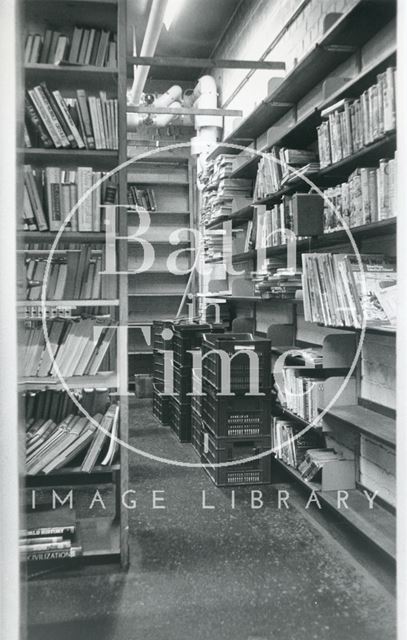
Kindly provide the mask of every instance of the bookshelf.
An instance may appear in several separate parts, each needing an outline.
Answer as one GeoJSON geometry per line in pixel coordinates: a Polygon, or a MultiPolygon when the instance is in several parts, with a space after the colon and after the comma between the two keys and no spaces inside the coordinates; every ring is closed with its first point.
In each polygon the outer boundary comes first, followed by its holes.
{"type": "MultiPolygon", "coordinates": [[[[142,331],[142,327],[147,318],[160,319],[175,318],[189,278],[189,274],[177,275],[170,272],[168,268],[168,258],[172,252],[183,250],[182,257],[176,264],[183,270],[188,270],[191,263],[191,235],[185,233],[175,238],[176,244],[170,244],[171,233],[175,235],[178,229],[193,227],[193,198],[192,191],[194,182],[191,173],[193,169],[188,149],[180,149],[177,158],[168,157],[168,152],[158,153],[149,158],[144,158],[129,165],[127,175],[128,185],[133,185],[140,189],[149,188],[153,190],[156,203],[156,211],[150,211],[150,227],[143,237],[152,244],[155,254],[154,264],[148,271],[129,275],[128,303],[129,307],[129,319],[134,326],[129,328],[129,389],[134,388],[136,374],[151,374],[153,365],[153,352],[150,344],[146,343],[146,333],[142,331]]],[[[140,254],[139,243],[130,238],[128,243],[129,263],[129,273],[140,267],[140,254]]],[[[128,236],[137,230],[138,218],[136,213],[128,211],[128,236]]]]}
{"type": "MultiPolygon", "coordinates": [[[[106,92],[108,99],[117,99],[117,127],[118,149],[20,148],[19,153],[20,164],[29,164],[38,170],[52,165],[66,171],[75,171],[78,166],[89,166],[95,171],[109,171],[127,159],[126,134],[126,52],[124,43],[126,30],[126,0],[25,0],[25,32],[43,34],[47,28],[71,35],[75,26],[82,24],[117,34],[117,64],[114,68],[91,65],[56,65],[45,63],[25,63],[24,70],[26,87],[30,88],[45,81],[50,91],[59,90],[64,98],[72,98],[78,88],[86,89],[87,95],[98,95],[100,90],[106,92]]],[[[114,503],[113,515],[100,518],[78,516],[75,521],[76,537],[82,548],[82,557],[102,561],[113,558],[125,569],[128,565],[128,516],[120,497],[128,488],[128,460],[126,447],[119,446],[112,464],[94,464],[90,473],[84,473],[76,460],[48,474],[40,473],[26,476],[26,487],[45,487],[51,483],[89,490],[89,486],[100,480],[111,486],[114,503]]],[[[85,389],[93,389],[108,393],[112,402],[118,403],[120,408],[118,434],[122,441],[128,442],[128,399],[124,390],[127,380],[127,340],[123,333],[118,331],[108,350],[108,361],[103,363],[99,373],[67,376],[63,383],[54,375],[20,377],[19,386],[21,393],[48,391],[63,391],[65,385],[72,391],[80,392],[85,389]],[[110,370],[109,364],[114,364],[114,369],[110,370]]],[[[127,326],[128,301],[126,277],[118,276],[116,284],[116,296],[103,295],[95,299],[68,299],[46,300],[46,308],[70,308],[87,317],[102,307],[116,324],[127,326]]],[[[96,244],[103,250],[106,239],[104,231],[74,231],[69,229],[61,236],[61,243],[83,247],[96,244]]],[[[19,247],[35,243],[51,246],[57,236],[55,231],[19,230],[19,247]]],[[[124,272],[127,267],[127,250],[125,241],[116,240],[117,272],[124,272]]],[[[117,202],[126,202],[126,176],[120,171],[117,178],[117,202]]],[[[18,307],[41,308],[41,300],[24,300],[26,287],[22,286],[18,307]]],[[[118,215],[117,236],[125,236],[127,227],[118,215]]],[[[21,319],[21,335],[28,320],[21,319]]],[[[40,326],[40,319],[28,321],[40,326]]]]}
{"type": "MultiPolygon", "coordinates": [[[[272,78],[269,82],[266,97],[230,131],[226,131],[223,139],[209,155],[208,160],[213,162],[222,154],[233,154],[235,162],[230,178],[255,180],[260,159],[250,149],[267,152],[274,146],[308,150],[317,150],[317,128],[322,122],[321,112],[343,98],[356,99],[376,81],[376,76],[396,64],[396,3],[383,0],[359,0],[328,29],[307,55],[282,79],[272,78]],[[248,148],[241,151],[228,147],[231,142],[248,148]]],[[[349,490],[349,509],[338,509],[336,491],[324,490],[320,482],[306,482],[299,471],[276,457],[271,463],[309,492],[315,488],[322,503],[337,513],[351,527],[393,561],[395,557],[394,493],[389,479],[384,496],[380,496],[380,477],[390,478],[395,451],[396,418],[392,396],[394,354],[396,330],[392,327],[372,324],[366,328],[365,341],[352,378],[352,388],[329,409],[316,426],[328,445],[343,453],[348,464],[346,481],[353,485],[349,490]],[[370,510],[362,492],[378,490],[380,497],[374,509],[370,510]],[[386,372],[378,383],[377,371],[381,365],[381,349],[386,350],[386,372]],[[389,469],[380,468],[376,449],[389,457],[389,469]]],[[[300,299],[269,299],[238,293],[236,285],[250,279],[250,273],[256,270],[257,252],[253,249],[242,251],[235,242],[232,254],[232,264],[245,272],[242,276],[229,276],[226,281],[214,273],[209,295],[201,282],[201,295],[217,296],[230,306],[232,317],[251,322],[257,335],[271,337],[274,358],[289,349],[321,346],[326,335],[354,335],[357,343],[362,330],[354,327],[331,326],[304,321],[304,302],[300,299]],[[281,334],[289,332],[291,343],[281,342],[281,334]],[[229,288],[229,294],[221,295],[229,288]]],[[[393,158],[397,145],[397,132],[391,131],[339,161],[314,172],[309,178],[322,190],[347,180],[353,171],[360,166],[377,167],[381,158],[393,158]]],[[[396,216],[349,228],[360,253],[378,253],[395,258],[396,216]]],[[[220,228],[227,221],[232,221],[233,230],[244,229],[257,215],[256,205],[270,206],[282,202],[283,196],[310,190],[304,182],[293,181],[247,207],[205,224],[205,230],[220,228]]],[[[297,267],[301,267],[301,255],[308,253],[348,253],[353,250],[346,230],[339,228],[329,232],[296,240],[297,267]]],[[[275,415],[303,427],[310,423],[284,406],[274,407],[275,415]]],[[[281,267],[286,266],[287,244],[268,247],[264,252],[267,259],[281,259],[281,267]]],[[[222,257],[205,260],[215,268],[222,264],[222,257]]],[[[326,374],[344,376],[345,370],[326,369],[326,374]]],[[[337,490],[344,488],[338,483],[337,490]]]]}

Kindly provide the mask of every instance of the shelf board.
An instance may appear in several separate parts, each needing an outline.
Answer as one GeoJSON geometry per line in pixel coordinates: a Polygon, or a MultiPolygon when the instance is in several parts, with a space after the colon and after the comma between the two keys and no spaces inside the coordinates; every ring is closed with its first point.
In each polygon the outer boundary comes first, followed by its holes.
{"type": "MultiPolygon", "coordinates": [[[[297,241],[297,251],[305,251],[309,252],[318,249],[344,243],[350,242],[347,232],[343,229],[339,229],[320,236],[310,238],[297,241]]],[[[350,231],[353,237],[362,239],[396,233],[397,220],[396,216],[392,218],[356,227],[351,227],[350,231]]],[[[287,253],[287,244],[267,248],[265,256],[270,257],[281,254],[287,253]]]]}
{"type": "Polygon", "coordinates": [[[371,410],[359,405],[336,406],[336,405],[328,411],[327,415],[336,419],[361,432],[392,446],[396,446],[396,420],[371,410]]]}
{"type": "Polygon", "coordinates": [[[83,166],[85,162],[94,163],[101,166],[108,166],[112,169],[118,162],[118,150],[96,150],[84,149],[80,150],[74,149],[54,149],[32,148],[26,148],[18,150],[18,154],[24,155],[24,162],[29,163],[41,163],[56,162],[71,163],[75,165],[83,166]]]}
{"type": "MultiPolygon", "coordinates": [[[[45,307],[59,307],[63,308],[70,307],[92,307],[115,306],[119,306],[119,299],[109,299],[103,300],[99,299],[91,300],[82,300],[45,300],[45,307]]],[[[17,301],[17,307],[42,307],[42,300],[26,300],[24,301],[17,301]]]]}
{"type": "Polygon", "coordinates": [[[147,355],[149,356],[154,354],[153,350],[129,350],[128,353],[129,356],[143,355],[147,355]]]}
{"type": "Polygon", "coordinates": [[[314,46],[272,92],[225,138],[224,143],[236,143],[240,140],[244,139],[252,141],[277,121],[303,97],[314,88],[317,83],[348,58],[377,32],[381,28],[396,15],[396,2],[392,0],[360,0],[357,4],[339,18],[331,28],[316,42],[314,46]]]}
{"type": "Polygon", "coordinates": [[[161,298],[174,297],[182,297],[184,294],[184,292],[177,292],[179,293],[174,292],[170,293],[163,291],[164,292],[156,293],[129,293],[128,296],[131,297],[139,297],[143,298],[150,297],[156,298],[163,297],[161,298]]]}
{"type": "MultiPolygon", "coordinates": [[[[69,230],[63,232],[59,241],[59,242],[90,243],[104,243],[106,239],[106,235],[105,232],[74,232],[69,230]]],[[[29,231],[19,230],[18,235],[25,242],[46,243],[50,243],[54,242],[57,232],[45,231],[29,231]]]]}
{"type": "Polygon", "coordinates": [[[209,230],[215,228],[220,225],[226,221],[239,222],[243,222],[252,219],[253,215],[253,204],[244,207],[231,213],[231,216],[224,216],[220,219],[209,222],[204,228],[209,230]]]}
{"type": "MultiPolygon", "coordinates": [[[[188,216],[190,215],[190,211],[152,211],[148,210],[147,212],[153,216],[164,215],[172,215],[176,216],[177,215],[188,216]]],[[[134,210],[130,209],[126,212],[129,214],[136,214],[138,213],[134,210]]]]}
{"type": "MultiPolygon", "coordinates": [[[[370,325],[366,327],[366,332],[373,333],[383,334],[388,335],[396,335],[397,331],[396,327],[384,325],[370,325]]],[[[363,329],[356,327],[349,327],[341,326],[325,325],[321,323],[315,323],[319,326],[330,329],[335,330],[345,331],[352,332],[359,332],[363,329]]]]}
{"type": "Polygon", "coordinates": [[[251,157],[246,159],[247,160],[234,170],[233,170],[229,178],[250,178],[254,179],[257,174],[258,164],[260,160],[261,156],[254,152],[251,157]]]}
{"type": "Polygon", "coordinates": [[[26,476],[29,480],[32,487],[35,482],[39,487],[42,481],[57,478],[64,476],[84,476],[90,479],[90,483],[94,482],[93,476],[100,474],[111,474],[120,470],[120,464],[119,463],[108,466],[97,465],[89,472],[83,472],[80,466],[74,467],[67,467],[54,470],[47,474],[41,473],[35,474],[35,475],[27,473],[26,476]]]}
{"type": "Polygon", "coordinates": [[[86,65],[57,65],[41,63],[26,63],[24,69],[26,78],[32,80],[44,80],[56,78],[59,82],[62,79],[68,79],[77,83],[95,80],[112,83],[112,81],[117,82],[118,71],[117,68],[111,68],[86,65]]]}
{"type": "MultiPolygon", "coordinates": [[[[110,388],[117,388],[117,384],[118,380],[115,372],[105,372],[92,376],[88,375],[80,376],[73,376],[64,378],[65,382],[70,389],[78,389],[86,387],[93,388],[107,387],[110,388]]],[[[49,376],[45,377],[34,377],[21,378],[18,382],[20,388],[27,388],[31,389],[36,388],[42,388],[47,387],[58,390],[63,388],[61,383],[58,378],[49,376]]]]}
{"type": "Polygon", "coordinates": [[[281,467],[303,486],[311,491],[316,490],[320,501],[328,506],[344,519],[355,530],[392,559],[395,560],[396,554],[396,520],[394,515],[376,503],[373,509],[369,509],[367,498],[357,489],[347,491],[349,497],[347,501],[348,509],[337,507],[337,491],[322,491],[319,484],[305,481],[297,470],[287,465],[281,460],[274,458],[273,463],[281,467]]]}

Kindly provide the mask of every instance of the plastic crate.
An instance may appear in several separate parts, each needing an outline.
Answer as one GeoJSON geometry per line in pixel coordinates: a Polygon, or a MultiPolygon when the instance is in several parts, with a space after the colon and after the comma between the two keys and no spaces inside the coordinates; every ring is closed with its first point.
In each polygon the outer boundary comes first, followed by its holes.
{"type": "Polygon", "coordinates": [[[162,335],[163,329],[170,329],[173,333],[174,329],[174,322],[171,320],[162,320],[158,321],[153,321],[153,349],[168,350],[172,348],[172,338],[165,340],[162,335]]]}
{"type": "Polygon", "coordinates": [[[191,396],[186,395],[191,392],[192,388],[192,372],[190,368],[181,368],[174,365],[173,370],[173,385],[174,391],[177,395],[178,402],[191,402],[191,396]]]}
{"type": "Polygon", "coordinates": [[[206,334],[202,342],[202,353],[203,357],[202,370],[203,377],[214,389],[221,390],[221,357],[215,353],[209,353],[213,350],[224,352],[230,360],[230,388],[232,392],[244,393],[250,391],[250,384],[253,368],[247,353],[252,351],[257,354],[259,385],[259,390],[262,391],[271,388],[271,340],[255,338],[250,334],[226,333],[224,334],[206,334]]]}
{"type": "Polygon", "coordinates": [[[217,437],[254,437],[265,436],[271,433],[271,406],[270,393],[266,392],[265,396],[219,396],[205,388],[205,395],[200,398],[201,404],[201,415],[206,427],[217,437]]]}
{"type": "Polygon", "coordinates": [[[191,404],[181,404],[173,397],[171,397],[169,405],[170,423],[171,427],[178,437],[181,442],[191,442],[191,404]]]}
{"type": "Polygon", "coordinates": [[[269,484],[271,480],[271,454],[251,461],[226,466],[216,467],[211,465],[239,460],[270,451],[271,447],[271,437],[263,437],[250,440],[215,438],[205,427],[202,431],[201,444],[201,462],[208,465],[205,469],[216,486],[228,486],[269,484]]]}
{"type": "Polygon", "coordinates": [[[153,415],[159,420],[162,425],[170,425],[170,398],[167,396],[163,396],[158,389],[155,384],[153,387],[153,415]]]}
{"type": "Polygon", "coordinates": [[[164,363],[163,354],[154,350],[153,359],[153,383],[157,385],[158,383],[162,389],[164,379],[164,363]]]}
{"type": "Polygon", "coordinates": [[[202,420],[200,415],[193,408],[191,411],[191,442],[193,447],[199,456],[201,455],[202,428],[202,420]]]}
{"type": "MultiPolygon", "coordinates": [[[[201,417],[202,401],[202,395],[190,395],[191,403],[191,409],[196,412],[201,417]]],[[[199,384],[199,375],[194,368],[192,371],[192,391],[197,388],[195,385],[199,384]]]]}
{"type": "Polygon", "coordinates": [[[174,326],[175,331],[172,345],[174,356],[174,364],[180,368],[192,366],[192,357],[189,351],[200,348],[202,340],[203,333],[210,331],[210,325],[206,324],[180,324],[174,326]]]}

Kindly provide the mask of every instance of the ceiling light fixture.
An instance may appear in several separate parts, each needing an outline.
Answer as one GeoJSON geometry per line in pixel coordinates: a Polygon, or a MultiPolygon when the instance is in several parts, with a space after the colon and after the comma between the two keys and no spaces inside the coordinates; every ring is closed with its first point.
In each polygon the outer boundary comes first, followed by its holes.
{"type": "Polygon", "coordinates": [[[167,0],[167,5],[164,16],[163,21],[165,26],[168,31],[174,21],[178,16],[183,4],[185,0],[167,0]]]}

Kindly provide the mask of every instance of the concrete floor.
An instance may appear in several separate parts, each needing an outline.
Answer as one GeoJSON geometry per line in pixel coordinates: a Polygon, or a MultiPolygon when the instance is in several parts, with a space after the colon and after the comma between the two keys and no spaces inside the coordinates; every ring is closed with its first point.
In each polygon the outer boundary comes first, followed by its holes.
{"type": "MultiPolygon", "coordinates": [[[[130,486],[136,490],[137,509],[130,511],[131,564],[128,573],[121,572],[115,565],[89,566],[51,573],[29,581],[27,595],[28,619],[28,640],[300,640],[308,639],[328,640],[389,640],[395,638],[395,605],[391,572],[376,563],[375,555],[363,549],[352,554],[352,544],[346,532],[337,536],[328,515],[318,513],[316,517],[304,508],[307,498],[293,486],[285,485],[293,496],[289,510],[277,508],[277,485],[263,487],[264,507],[258,511],[250,509],[250,490],[243,488],[236,490],[236,508],[231,509],[230,490],[216,489],[203,470],[162,464],[130,453],[130,486]],[[152,510],[152,489],[165,491],[166,510],[152,510]],[[206,491],[207,503],[216,509],[201,509],[202,490],[206,491]],[[369,553],[369,562],[363,560],[363,553],[369,553]]],[[[197,462],[191,445],[181,445],[169,428],[159,426],[151,415],[149,404],[144,403],[135,410],[130,441],[141,450],[178,460],[197,462]]]]}

